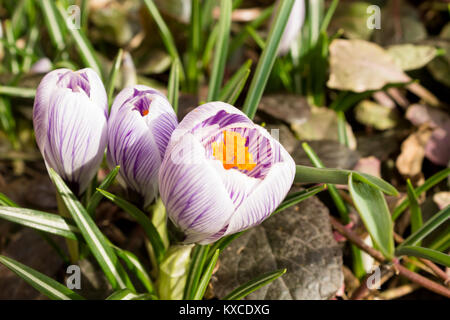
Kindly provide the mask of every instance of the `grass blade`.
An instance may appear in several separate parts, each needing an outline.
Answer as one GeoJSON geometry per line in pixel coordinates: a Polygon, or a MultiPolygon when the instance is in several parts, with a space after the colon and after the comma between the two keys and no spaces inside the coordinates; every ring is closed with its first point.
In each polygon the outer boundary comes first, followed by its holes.
{"type": "MultiPolygon", "coordinates": [[[[410,204],[411,222],[411,233],[415,232],[422,227],[423,223],[422,217],[422,213],[419,205],[417,196],[411,183],[410,179],[407,179],[407,192],[410,204]]],[[[420,245],[420,242],[418,242],[417,245],[420,245]]]]}
{"type": "Polygon", "coordinates": [[[422,227],[412,234],[401,243],[398,247],[409,246],[417,245],[418,243],[433,231],[450,218],[450,205],[445,208],[437,213],[428,220],[422,227]]]}
{"type": "Polygon", "coordinates": [[[34,98],[36,94],[36,89],[28,88],[24,88],[8,86],[1,86],[0,84],[0,95],[10,96],[14,97],[25,98],[34,98]]]}
{"type": "Polygon", "coordinates": [[[321,24],[320,31],[321,32],[326,32],[328,28],[328,26],[332,18],[339,3],[339,0],[332,0],[332,1],[321,24]]]}
{"type": "Polygon", "coordinates": [[[81,29],[74,28],[74,27],[71,23],[71,21],[68,17],[66,12],[61,3],[57,3],[57,10],[62,20],[64,20],[66,28],[69,32],[74,40],[79,53],[83,61],[86,66],[91,68],[98,73],[101,79],[103,77],[100,65],[95,52],[90,42],[85,35],[81,29]]]}
{"type": "Polygon", "coordinates": [[[201,278],[197,288],[192,298],[192,300],[201,300],[203,297],[210,280],[218,259],[220,251],[216,250],[212,258],[206,268],[201,278]]]}
{"type": "Polygon", "coordinates": [[[221,0],[220,14],[219,25],[218,37],[216,42],[213,65],[209,83],[208,95],[207,100],[208,102],[217,100],[219,97],[219,93],[221,85],[223,78],[228,51],[228,45],[229,41],[231,24],[232,2],[231,0],[221,0]]]}
{"type": "Polygon", "coordinates": [[[55,6],[53,0],[42,0],[38,2],[41,6],[48,32],[49,32],[50,38],[53,44],[58,51],[62,51],[65,47],[65,43],[62,29],[58,20],[55,6]]]}
{"type": "Polygon", "coordinates": [[[270,30],[266,46],[263,51],[255,71],[243,108],[243,112],[247,114],[252,120],[255,115],[262,96],[277,55],[278,47],[284,30],[293,5],[295,1],[281,0],[274,19],[274,22],[270,30]]]}
{"type": "Polygon", "coordinates": [[[286,269],[281,269],[275,271],[264,274],[240,286],[221,299],[224,300],[240,300],[245,297],[251,293],[268,284],[275,280],[281,276],[286,273],[286,269]]]}
{"type": "Polygon", "coordinates": [[[122,62],[123,56],[123,50],[124,49],[120,48],[115,58],[111,69],[108,77],[106,89],[107,91],[108,99],[109,111],[113,101],[113,94],[114,92],[116,79],[122,62]]]}
{"type": "Polygon", "coordinates": [[[227,102],[232,105],[235,103],[244,87],[250,73],[251,68],[252,60],[248,59],[246,63],[239,68],[226,84],[221,91],[219,97],[219,101],[227,102]]]}
{"type": "Polygon", "coordinates": [[[184,300],[189,300],[193,299],[195,293],[197,288],[198,283],[204,267],[209,249],[209,246],[205,245],[197,245],[193,250],[191,262],[185,288],[184,295],[184,300]]]}
{"type": "MultiPolygon", "coordinates": [[[[96,209],[100,201],[103,197],[103,196],[100,191],[96,190],[92,195],[88,202],[87,206],[87,210],[89,214],[93,217],[96,209]]],[[[108,188],[114,181],[119,171],[120,167],[121,166],[116,166],[105,178],[101,184],[99,185],[99,189],[103,190],[108,188]]]]}
{"type": "Polygon", "coordinates": [[[179,94],[180,71],[181,66],[179,60],[174,60],[172,64],[169,77],[168,90],[168,98],[169,102],[172,106],[176,114],[178,112],[179,94]]]}
{"type": "Polygon", "coordinates": [[[273,215],[280,212],[305,200],[308,198],[313,196],[320,192],[325,190],[327,187],[327,185],[319,185],[321,186],[316,186],[308,189],[297,192],[292,193],[287,195],[285,199],[283,201],[278,207],[272,214],[273,215]]]}
{"type": "Polygon", "coordinates": [[[38,230],[46,232],[74,240],[78,240],[79,229],[71,223],[71,221],[58,215],[30,209],[7,206],[0,206],[0,218],[4,219],[8,221],[32,228],[38,230]]]}
{"type": "Polygon", "coordinates": [[[18,74],[20,70],[18,61],[17,60],[17,53],[15,49],[14,48],[15,40],[10,20],[6,20],[4,23],[5,30],[5,34],[7,42],[10,46],[8,52],[9,52],[10,68],[12,73],[14,74],[18,74]]]}
{"type": "Polygon", "coordinates": [[[201,24],[200,4],[200,0],[191,0],[191,18],[189,28],[189,46],[187,54],[187,72],[188,88],[190,92],[195,93],[197,92],[198,83],[199,75],[198,60],[198,56],[200,48],[201,40],[201,24]]]}
{"type": "MultiPolygon", "coordinates": [[[[450,175],[450,168],[446,168],[427,179],[422,185],[418,187],[414,190],[417,197],[431,188],[446,178],[450,175]]],[[[394,210],[392,215],[392,219],[395,221],[403,212],[409,205],[409,199],[407,198],[399,204],[394,210]]]]}
{"type": "Polygon", "coordinates": [[[350,174],[348,183],[350,192],[356,208],[359,213],[361,218],[375,245],[387,259],[392,259],[394,252],[393,225],[388,207],[385,199],[381,191],[369,185],[354,179],[352,174],[350,174]]]}
{"type": "Polygon", "coordinates": [[[104,190],[97,189],[102,195],[111,201],[131,215],[143,228],[145,232],[153,247],[157,261],[161,262],[164,256],[165,248],[162,240],[157,230],[149,218],[140,210],[135,206],[127,201],[119,197],[104,190]]]}
{"type": "Polygon", "coordinates": [[[395,251],[398,256],[404,255],[408,256],[412,256],[426,259],[443,265],[450,268],[450,257],[449,255],[432,249],[415,246],[402,246],[395,251]]]}
{"type": "Polygon", "coordinates": [[[106,298],[106,300],[134,300],[134,299],[139,296],[130,290],[125,288],[126,289],[123,289],[116,291],[106,298]]]}
{"type": "Polygon", "coordinates": [[[70,190],[65,184],[61,177],[51,168],[49,170],[50,179],[51,178],[66,207],[77,225],[91,251],[94,256],[114,289],[119,289],[128,288],[134,291],[134,288],[119,261],[114,251],[109,245],[109,241],[101,232],[88,213],[70,190]]]}
{"type": "Polygon", "coordinates": [[[39,272],[12,259],[4,256],[0,255],[0,262],[33,287],[40,292],[50,298],[54,300],[84,300],[84,298],[79,295],[58,282],[39,272]]]}

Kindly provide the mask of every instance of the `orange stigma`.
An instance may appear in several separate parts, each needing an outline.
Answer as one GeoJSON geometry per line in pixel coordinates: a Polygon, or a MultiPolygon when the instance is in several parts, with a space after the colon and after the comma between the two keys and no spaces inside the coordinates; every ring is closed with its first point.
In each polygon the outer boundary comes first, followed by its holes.
{"type": "Polygon", "coordinates": [[[141,114],[143,116],[144,116],[148,115],[149,111],[150,110],[143,110],[141,114]]]}
{"type": "Polygon", "coordinates": [[[212,149],[214,158],[222,162],[224,168],[227,170],[234,168],[250,171],[258,164],[253,162],[253,155],[248,151],[248,147],[245,146],[246,142],[246,138],[242,136],[238,133],[230,131],[223,131],[224,138],[222,143],[216,142],[212,142],[212,149]]]}

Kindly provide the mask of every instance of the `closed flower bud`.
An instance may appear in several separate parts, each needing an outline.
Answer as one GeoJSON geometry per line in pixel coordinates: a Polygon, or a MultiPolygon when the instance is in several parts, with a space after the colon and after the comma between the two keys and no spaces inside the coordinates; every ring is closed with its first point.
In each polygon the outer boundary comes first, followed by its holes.
{"type": "Polygon", "coordinates": [[[187,115],[172,134],[159,174],[160,194],[171,220],[185,235],[184,242],[207,244],[215,241],[224,236],[238,232],[259,224],[275,210],[284,198],[292,185],[295,174],[295,164],[292,158],[276,139],[271,136],[265,129],[255,124],[242,112],[229,104],[218,102],[211,102],[198,107],[187,115]]]}
{"type": "Polygon", "coordinates": [[[290,14],[284,31],[280,42],[278,51],[279,55],[284,55],[288,53],[293,43],[298,40],[299,34],[303,25],[305,14],[305,5],[304,0],[295,0],[295,1],[290,14]]]}
{"type": "Polygon", "coordinates": [[[81,194],[86,188],[95,175],[101,163],[106,146],[107,138],[107,115],[108,109],[106,92],[99,76],[91,69],[90,68],[74,71],[67,69],[57,69],[44,76],[37,89],[33,111],[33,121],[37,144],[44,158],[47,167],[51,167],[62,177],[75,193],[81,194]]]}
{"type": "Polygon", "coordinates": [[[176,115],[166,97],[158,91],[149,87],[141,85],[125,88],[120,92],[113,103],[108,123],[108,146],[107,159],[110,166],[120,165],[119,178],[133,194],[138,196],[141,205],[148,206],[158,193],[158,172],[170,137],[178,122],[176,115]]]}

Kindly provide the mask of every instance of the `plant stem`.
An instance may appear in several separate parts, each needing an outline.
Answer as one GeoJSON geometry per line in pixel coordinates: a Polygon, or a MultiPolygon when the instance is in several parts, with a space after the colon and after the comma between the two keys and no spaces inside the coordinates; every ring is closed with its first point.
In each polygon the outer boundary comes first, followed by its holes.
{"type": "MultiPolygon", "coordinates": [[[[79,259],[79,246],[77,240],[65,239],[67,247],[69,252],[70,260],[72,264],[76,263],[79,259]]],[[[57,191],[56,195],[57,205],[59,214],[64,217],[70,218],[71,216],[66,207],[61,197],[57,191]]]]}

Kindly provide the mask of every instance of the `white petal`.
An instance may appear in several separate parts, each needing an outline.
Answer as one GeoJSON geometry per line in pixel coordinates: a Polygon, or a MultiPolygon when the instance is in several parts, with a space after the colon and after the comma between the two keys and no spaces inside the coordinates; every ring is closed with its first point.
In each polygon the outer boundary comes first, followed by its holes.
{"type": "Polygon", "coordinates": [[[186,233],[186,242],[201,242],[219,232],[225,227],[234,211],[234,206],[228,194],[220,177],[217,172],[206,158],[204,147],[190,134],[185,134],[184,139],[167,150],[159,175],[160,193],[169,215],[170,219],[186,233]]]}
{"type": "Polygon", "coordinates": [[[107,94],[101,79],[97,73],[93,69],[89,68],[84,68],[76,72],[80,73],[84,73],[87,75],[90,87],[90,98],[97,107],[101,108],[106,116],[108,112],[108,107],[107,94]]]}

